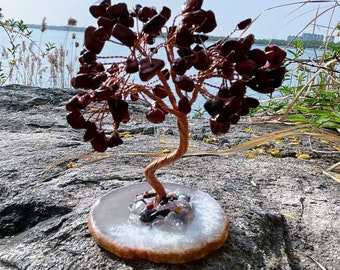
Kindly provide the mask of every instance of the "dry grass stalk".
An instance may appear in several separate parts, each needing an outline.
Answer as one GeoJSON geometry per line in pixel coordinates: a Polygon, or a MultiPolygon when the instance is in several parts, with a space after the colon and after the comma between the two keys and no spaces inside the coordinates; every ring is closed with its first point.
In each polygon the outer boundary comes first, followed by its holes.
{"type": "Polygon", "coordinates": [[[323,170],[323,173],[327,176],[334,180],[335,181],[340,184],[340,173],[334,172],[336,171],[340,171],[340,162],[337,163],[331,166],[325,170],[323,170]]]}
{"type": "Polygon", "coordinates": [[[43,32],[47,29],[46,17],[44,17],[42,21],[40,31],[43,32]]]}
{"type": "MultiPolygon", "coordinates": [[[[340,144],[340,136],[335,134],[313,128],[308,125],[298,125],[274,131],[260,136],[234,146],[226,150],[209,152],[201,152],[187,153],[182,157],[207,156],[223,157],[245,151],[264,144],[279,138],[296,135],[305,136],[311,136],[320,139],[334,142],[340,144]]],[[[44,181],[48,181],[56,177],[66,173],[70,170],[75,168],[79,168],[93,164],[109,158],[112,158],[122,156],[136,156],[159,157],[163,156],[166,154],[156,153],[104,153],[86,154],[75,156],[67,156],[59,159],[54,162],[43,171],[41,176],[44,181]],[[71,160],[83,161],[79,163],[72,163],[74,165],[65,170],[52,175],[48,176],[49,171],[55,167],[71,160]]],[[[329,171],[334,169],[336,167],[340,166],[340,162],[324,171],[325,174],[331,177],[329,171]]]]}
{"type": "Polygon", "coordinates": [[[23,37],[23,40],[17,44],[15,59],[13,57],[9,52],[6,46],[2,45],[0,58],[1,68],[4,72],[5,79],[1,79],[0,83],[13,84],[21,84],[29,86],[52,87],[59,87],[63,88],[70,87],[70,79],[74,74],[74,66],[78,64],[76,55],[78,55],[78,51],[74,50],[73,46],[79,49],[79,43],[76,39],[76,35],[73,33],[71,38],[72,42],[71,49],[71,53],[69,53],[67,41],[68,33],[71,26],[75,26],[77,24],[77,20],[70,17],[67,23],[68,30],[66,34],[65,40],[56,51],[52,49],[46,49],[46,51],[41,47],[42,39],[42,35],[47,29],[46,17],[44,17],[41,24],[40,31],[41,33],[39,42],[32,40],[31,37],[23,37]],[[30,41],[28,45],[26,41],[30,41]],[[4,63],[8,63],[6,67],[4,63]]]}

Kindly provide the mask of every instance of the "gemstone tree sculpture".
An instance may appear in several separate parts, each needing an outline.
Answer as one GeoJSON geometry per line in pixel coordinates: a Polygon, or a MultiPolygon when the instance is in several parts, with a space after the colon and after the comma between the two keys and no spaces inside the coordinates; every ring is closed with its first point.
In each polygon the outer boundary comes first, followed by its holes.
{"type": "MultiPolygon", "coordinates": [[[[200,95],[206,100],[204,108],[210,115],[210,125],[212,133],[219,135],[228,132],[231,124],[236,124],[241,116],[248,115],[250,108],[256,108],[260,104],[255,98],[245,96],[247,87],[261,93],[272,93],[282,82],[286,70],[282,64],[287,54],[276,46],[267,46],[264,51],[252,47],[255,37],[250,34],[237,40],[232,39],[228,36],[215,43],[209,42],[207,34],[217,27],[213,11],[202,9],[203,0],[184,1],[181,12],[170,22],[171,10],[165,7],[158,11],[154,8],[136,5],[131,11],[125,3],[111,4],[111,0],[106,0],[90,7],[90,12],[97,20],[97,27],[91,26],[85,30],[84,48],[79,58],[80,64],[79,72],[71,81],[73,87],[85,90],[74,96],[67,104],[67,121],[74,129],[85,129],[84,140],[90,142],[96,151],[103,152],[109,148],[123,144],[118,132],[120,125],[129,121],[129,100],[133,101],[140,100],[149,105],[145,113],[148,120],[156,124],[163,122],[169,113],[177,118],[180,140],[178,150],[160,157],[145,168],[145,178],[154,190],[147,192],[148,184],[133,185],[112,191],[96,202],[90,213],[89,226],[91,233],[100,246],[124,258],[143,258],[154,262],[173,263],[182,263],[201,258],[207,254],[219,248],[226,240],[229,229],[229,222],[220,206],[208,194],[186,187],[174,184],[162,185],[154,174],[158,169],[171,163],[180,158],[186,153],[188,146],[188,118],[192,105],[200,95]],[[103,129],[103,120],[107,117],[112,118],[113,129],[109,131],[103,129]],[[126,56],[114,55],[116,46],[126,47],[126,56]],[[101,55],[104,47],[111,47],[112,55],[101,55]]],[[[248,19],[238,24],[232,33],[247,28],[252,21],[248,19]]]]}

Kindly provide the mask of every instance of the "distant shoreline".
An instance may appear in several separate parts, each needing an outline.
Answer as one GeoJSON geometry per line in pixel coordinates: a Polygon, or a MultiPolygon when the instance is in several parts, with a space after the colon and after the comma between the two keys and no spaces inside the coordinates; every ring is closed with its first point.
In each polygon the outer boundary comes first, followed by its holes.
{"type": "MultiPolygon", "coordinates": [[[[294,43],[294,41],[289,41],[281,39],[255,39],[255,44],[264,45],[274,44],[280,46],[284,46],[293,47],[294,43]]],[[[85,31],[86,27],[71,26],[64,26],[48,25],[47,28],[48,30],[67,31],[75,32],[79,32],[83,33],[85,31]]],[[[302,41],[303,46],[306,48],[317,48],[322,47],[323,43],[324,42],[316,41],[302,41]]],[[[216,41],[221,40],[225,37],[221,36],[209,36],[209,40],[212,41],[216,41]]],[[[27,27],[33,29],[40,29],[42,25],[34,24],[27,24],[27,27]]],[[[331,44],[339,44],[340,42],[335,43],[331,41],[331,44]]]]}
{"type": "MultiPolygon", "coordinates": [[[[86,28],[86,27],[68,26],[63,26],[47,25],[47,30],[51,30],[66,31],[80,32],[84,32],[86,28]]],[[[27,24],[27,27],[33,29],[40,29],[41,27],[41,25],[35,24],[27,24]]]]}

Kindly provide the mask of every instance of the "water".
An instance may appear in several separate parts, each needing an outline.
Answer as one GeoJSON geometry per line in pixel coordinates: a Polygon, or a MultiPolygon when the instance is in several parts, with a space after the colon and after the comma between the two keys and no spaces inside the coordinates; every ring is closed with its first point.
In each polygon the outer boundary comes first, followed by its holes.
{"type": "MultiPolygon", "coordinates": [[[[70,78],[76,73],[79,68],[78,57],[82,48],[83,40],[83,33],[79,32],[52,30],[47,30],[42,33],[37,29],[33,30],[30,40],[25,40],[26,49],[22,46],[18,48],[16,55],[17,63],[17,68],[14,68],[12,75],[6,82],[6,84],[16,83],[20,84],[33,85],[43,87],[70,87],[70,78]],[[40,57],[46,48],[46,44],[54,44],[59,49],[64,48],[64,62],[61,62],[62,58],[60,55],[52,55],[52,57],[40,57]],[[32,52],[38,56],[39,60],[32,58],[32,52]],[[78,48],[75,44],[79,44],[78,48]]],[[[0,31],[0,45],[2,52],[0,60],[0,66],[4,74],[8,74],[12,66],[8,63],[13,59],[6,48],[10,47],[9,41],[4,31],[0,31]]],[[[115,46],[113,47],[109,44],[104,47],[101,55],[113,55],[124,56],[129,53],[129,49],[125,46],[115,46]]],[[[254,97],[260,100],[264,100],[268,99],[268,95],[263,95],[249,89],[246,95],[254,97]]],[[[198,109],[202,108],[205,101],[203,97],[199,96],[193,109],[198,109]]],[[[305,54],[302,58],[314,57],[317,52],[313,49],[306,49],[305,54]]],[[[164,50],[160,50],[155,58],[165,59],[166,55],[164,50]]],[[[216,79],[211,79],[208,83],[217,87],[220,85],[220,81],[216,79]]],[[[130,78],[138,83],[141,83],[137,73],[130,78]]],[[[257,48],[264,49],[265,45],[259,45],[255,44],[252,48],[257,48]]],[[[22,38],[17,38],[14,44],[22,44],[22,38]]],[[[285,83],[291,85],[292,80],[285,83]]],[[[287,57],[292,57],[289,53],[287,57]]]]}

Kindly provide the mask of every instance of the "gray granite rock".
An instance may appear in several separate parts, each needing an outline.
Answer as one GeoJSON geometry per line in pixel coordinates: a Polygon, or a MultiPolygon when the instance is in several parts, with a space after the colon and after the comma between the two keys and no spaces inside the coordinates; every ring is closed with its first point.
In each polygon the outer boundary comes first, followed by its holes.
{"type": "MultiPolygon", "coordinates": [[[[159,153],[165,148],[172,150],[177,143],[178,132],[171,118],[160,126],[154,126],[141,117],[142,105],[136,105],[131,122],[121,128],[126,131],[132,135],[124,140],[124,145],[108,150],[110,154],[121,153],[95,162],[91,159],[86,159],[84,155],[94,153],[89,143],[82,142],[82,132],[71,129],[65,121],[65,102],[77,91],[68,89],[51,89],[29,88],[16,85],[0,87],[0,269],[200,269],[320,269],[317,263],[330,270],[340,269],[340,216],[340,186],[322,173],[322,169],[339,161],[339,155],[316,153],[311,150],[309,138],[301,136],[299,145],[275,145],[273,141],[265,147],[279,148],[284,154],[280,159],[267,154],[256,154],[256,158],[248,158],[245,151],[226,156],[200,155],[185,157],[174,164],[158,171],[158,176],[163,181],[187,185],[207,192],[221,204],[231,221],[230,236],[221,249],[200,260],[182,265],[158,265],[146,261],[124,260],[101,249],[92,238],[87,227],[89,210],[95,201],[112,189],[144,181],[143,169],[154,158],[143,155],[130,156],[125,153],[159,153]],[[298,149],[313,156],[311,160],[297,160],[293,153],[298,149]]],[[[246,131],[247,126],[241,124],[233,127],[230,133],[209,143],[201,139],[212,137],[207,120],[190,119],[190,130],[193,135],[190,141],[190,152],[207,151],[211,152],[222,151],[226,148],[273,130],[284,128],[279,125],[251,125],[252,132],[246,131]]],[[[333,150],[329,146],[324,145],[317,140],[311,139],[314,149],[333,150]]]]}

